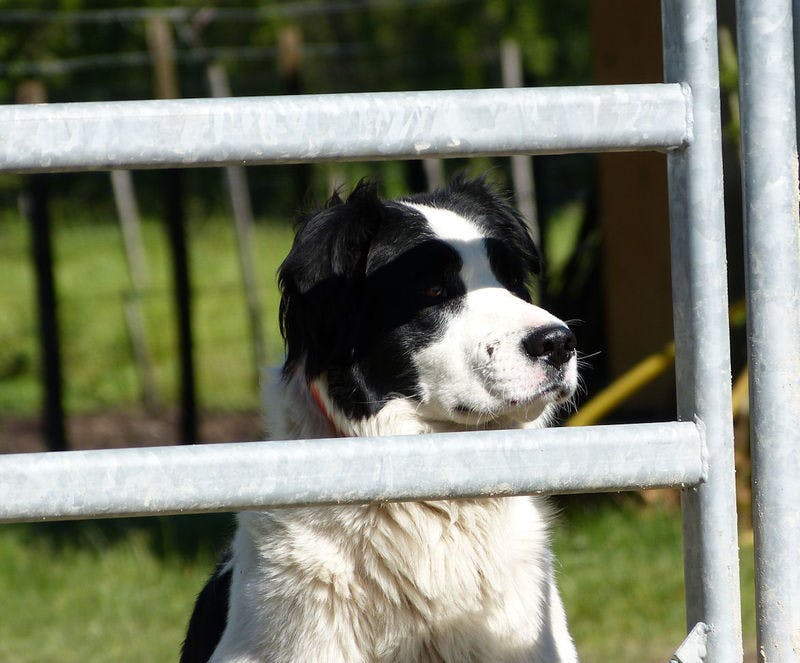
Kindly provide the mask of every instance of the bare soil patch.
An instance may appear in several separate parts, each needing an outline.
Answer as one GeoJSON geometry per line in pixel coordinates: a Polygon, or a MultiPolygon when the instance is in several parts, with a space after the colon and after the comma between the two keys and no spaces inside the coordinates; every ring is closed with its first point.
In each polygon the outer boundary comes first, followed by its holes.
{"type": "MultiPolygon", "coordinates": [[[[179,414],[174,410],[152,413],[141,410],[114,410],[73,415],[67,418],[67,433],[70,449],[97,449],[171,445],[177,442],[179,434],[179,414]]],[[[200,417],[200,443],[224,442],[240,442],[264,439],[263,424],[261,412],[203,412],[200,417]]],[[[0,453],[17,453],[47,451],[40,418],[2,417],[0,421],[0,453]]]]}

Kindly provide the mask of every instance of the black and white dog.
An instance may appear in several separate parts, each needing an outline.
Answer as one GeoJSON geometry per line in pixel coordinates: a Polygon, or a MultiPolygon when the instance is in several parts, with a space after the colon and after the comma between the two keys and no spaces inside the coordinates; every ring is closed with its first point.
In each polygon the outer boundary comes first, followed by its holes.
{"type": "MultiPolygon", "coordinates": [[[[372,184],[360,183],[345,201],[334,195],[325,208],[302,219],[292,249],[280,269],[280,321],[289,354],[281,374],[270,388],[271,434],[276,439],[403,434],[545,426],[557,405],[572,397],[577,381],[575,337],[563,322],[531,303],[527,285],[538,269],[537,252],[519,215],[483,182],[458,179],[445,189],[396,201],[380,201],[372,184]]],[[[183,649],[182,661],[341,663],[406,662],[564,663],[578,660],[555,584],[548,535],[548,510],[540,499],[517,497],[328,507],[278,509],[240,514],[231,550],[198,598],[183,649]]]]}

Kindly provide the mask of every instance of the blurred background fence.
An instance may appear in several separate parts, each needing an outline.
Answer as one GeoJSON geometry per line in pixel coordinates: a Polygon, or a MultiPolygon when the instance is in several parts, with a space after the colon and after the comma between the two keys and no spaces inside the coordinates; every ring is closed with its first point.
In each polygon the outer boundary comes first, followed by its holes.
{"type": "MultiPolygon", "coordinates": [[[[592,356],[583,375],[590,394],[671,340],[671,323],[664,160],[655,154],[609,154],[526,158],[252,167],[247,170],[115,173],[111,181],[101,174],[0,177],[0,212],[14,277],[0,287],[6,317],[0,328],[0,416],[33,415],[44,402],[49,412],[45,437],[52,449],[67,445],[61,413],[78,414],[102,407],[143,403],[150,413],[170,405],[182,410],[180,437],[188,441],[203,438],[196,430],[205,410],[254,408],[256,388],[249,376],[255,363],[280,359],[274,336],[274,262],[259,255],[260,229],[287,225],[297,210],[324,199],[332,190],[366,175],[378,179],[389,196],[430,188],[457,170],[490,171],[498,184],[515,195],[539,240],[547,268],[539,296],[545,305],[577,324],[583,351],[592,356]],[[105,268],[83,271],[89,282],[77,283],[67,256],[60,255],[79,228],[111,234],[101,246],[105,268]],[[194,243],[206,235],[237,238],[221,265],[240,265],[200,286],[193,274],[215,269],[194,243]],[[67,332],[72,307],[54,300],[105,302],[117,310],[101,331],[93,331],[91,316],[81,316],[87,333],[67,332]],[[205,299],[227,301],[228,318],[246,317],[226,343],[207,348],[202,339],[221,321],[197,311],[215,308],[205,299]],[[30,334],[32,282],[40,287],[39,343],[30,334]],[[40,275],[31,278],[26,265],[29,244],[36,249],[40,275]],[[88,340],[113,334],[117,355],[88,340]],[[165,256],[158,232],[141,230],[162,223],[167,230],[165,256]],[[109,375],[105,388],[89,377],[96,370],[109,375]],[[226,368],[227,380],[213,370],[215,363],[226,368]],[[230,356],[227,361],[214,360],[215,351],[230,356]],[[79,338],[92,352],[82,353],[79,338]],[[165,349],[166,336],[177,339],[165,349]],[[152,312],[160,300],[161,316],[152,312]]],[[[354,91],[661,81],[659,7],[632,7],[631,2],[563,3],[466,0],[356,0],[345,2],[222,3],[216,6],[118,8],[99,2],[25,3],[25,9],[1,8],[0,98],[4,101],[69,101],[354,91]]],[[[612,416],[619,421],[670,414],[674,408],[674,386],[669,370],[636,393],[612,416]]],[[[738,168],[728,168],[733,299],[742,296],[738,168]]],[[[732,3],[720,3],[726,112],[735,110],[735,54],[731,36],[732,3]]],[[[729,117],[727,160],[735,164],[738,123],[734,111],[729,117]]],[[[742,334],[735,334],[734,365],[743,363],[742,334]]]]}
{"type": "MultiPolygon", "coordinates": [[[[573,323],[583,355],[583,388],[577,406],[611,386],[611,400],[582,414],[607,423],[675,418],[665,158],[661,155],[640,153],[329,164],[21,176],[0,174],[0,452],[262,438],[256,366],[281,362],[282,345],[277,328],[276,271],[291,242],[294,215],[365,176],[377,179],[386,197],[439,185],[455,172],[486,173],[515,199],[538,239],[546,270],[537,295],[542,304],[573,323]]],[[[0,2],[0,103],[258,95],[652,82],[662,82],[660,6],[635,0],[331,0],[184,2],[168,8],[151,1],[131,7],[99,0],[0,2]]],[[[641,510],[642,495],[629,499],[562,498],[568,525],[556,538],[566,570],[565,596],[585,660],[662,660],[683,631],[680,544],[674,492],[646,494],[656,505],[641,510]]],[[[134,607],[138,572],[185,593],[145,624],[133,608],[114,622],[152,630],[158,658],[173,650],[193,595],[230,521],[201,518],[7,528],[0,540],[0,592],[51,606],[74,600],[68,577],[84,566],[87,580],[98,572],[76,547],[115,557],[95,601],[106,606],[126,591],[134,607]],[[42,586],[17,584],[26,557],[42,564],[56,549],[69,563],[28,573],[42,586]]],[[[741,301],[743,285],[734,13],[732,0],[719,0],[719,13],[725,135],[726,199],[734,371],[738,377],[745,362],[741,301]]],[[[0,659],[42,661],[48,652],[69,652],[63,660],[103,659],[61,638],[32,647],[40,614],[21,612],[0,635],[0,659]]],[[[748,519],[749,464],[745,379],[734,390],[741,510],[748,519]]],[[[752,563],[742,560],[743,594],[748,597],[752,563]]],[[[745,600],[745,631],[752,634],[751,601],[745,600]]],[[[109,629],[100,610],[95,618],[99,634],[109,629]]],[[[749,555],[749,522],[744,521],[744,551],[749,555]]],[[[126,660],[125,646],[115,653],[105,660],[126,660]]]]}

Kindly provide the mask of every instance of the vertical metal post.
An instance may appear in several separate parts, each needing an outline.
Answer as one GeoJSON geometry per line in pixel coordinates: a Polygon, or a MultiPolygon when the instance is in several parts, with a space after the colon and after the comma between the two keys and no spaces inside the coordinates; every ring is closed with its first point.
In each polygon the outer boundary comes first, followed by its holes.
{"type": "MultiPolygon", "coordinates": [[[[794,73],[795,95],[795,116],[797,116],[797,109],[800,108],[800,81],[797,80],[800,75],[800,0],[792,0],[793,13],[793,35],[794,57],[794,73]]],[[[797,144],[800,145],[800,125],[795,130],[797,144]]],[[[798,121],[795,121],[796,126],[798,121]]]]}
{"type": "Polygon", "coordinates": [[[737,1],[738,16],[746,259],[753,503],[753,520],[755,536],[757,632],[760,662],[800,661],[800,471],[800,231],[798,215],[798,173],[792,32],[792,5],[790,0],[737,1]]]}
{"type": "Polygon", "coordinates": [[[678,419],[700,421],[705,426],[709,468],[707,482],[682,494],[687,618],[688,630],[700,621],[709,625],[707,661],[731,663],[742,660],[741,626],[732,423],[726,273],[716,19],[716,9],[714,0],[662,1],[664,63],[666,82],[685,82],[692,97],[692,137],[688,148],[668,154],[674,324],[675,328],[678,419]]]}

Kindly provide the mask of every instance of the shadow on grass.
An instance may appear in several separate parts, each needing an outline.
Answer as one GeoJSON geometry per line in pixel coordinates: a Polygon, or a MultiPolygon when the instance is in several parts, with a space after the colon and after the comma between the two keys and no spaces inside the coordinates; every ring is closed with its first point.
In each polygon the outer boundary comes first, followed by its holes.
{"type": "Polygon", "coordinates": [[[668,512],[672,511],[679,512],[679,497],[670,495],[665,490],[661,499],[649,504],[641,492],[633,491],[619,491],[621,492],[561,494],[548,497],[550,504],[554,508],[559,520],[569,523],[575,521],[579,522],[604,513],[618,511],[627,512],[641,510],[645,510],[650,506],[654,506],[668,512]]]}
{"type": "Polygon", "coordinates": [[[132,539],[144,540],[153,554],[161,558],[177,558],[191,561],[218,556],[226,547],[235,527],[234,514],[204,514],[166,517],[148,517],[10,525],[18,529],[21,539],[35,545],[45,545],[55,552],[78,549],[85,549],[101,552],[105,549],[132,539]]]}
{"type": "MultiPolygon", "coordinates": [[[[216,559],[228,545],[235,529],[234,513],[147,517],[17,524],[3,526],[15,531],[20,540],[31,545],[44,546],[55,553],[82,550],[100,553],[109,548],[134,540],[139,544],[143,543],[155,556],[164,559],[205,562],[216,559]]],[[[557,496],[550,499],[562,527],[584,526],[595,517],[610,512],[638,510],[642,505],[641,499],[635,492],[622,494],[574,495],[557,496]]]]}

